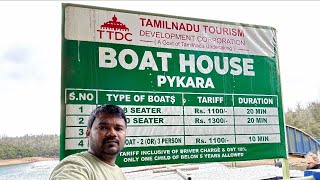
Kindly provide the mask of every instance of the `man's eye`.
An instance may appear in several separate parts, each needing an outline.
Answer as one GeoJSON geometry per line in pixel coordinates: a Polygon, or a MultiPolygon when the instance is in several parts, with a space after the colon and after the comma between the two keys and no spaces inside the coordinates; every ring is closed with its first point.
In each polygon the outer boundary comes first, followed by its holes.
{"type": "Polygon", "coordinates": [[[107,128],[103,126],[99,126],[98,128],[99,130],[103,130],[107,128]]]}
{"type": "Polygon", "coordinates": [[[122,131],[124,129],[120,127],[117,128],[114,128],[118,131],[122,131]]]}

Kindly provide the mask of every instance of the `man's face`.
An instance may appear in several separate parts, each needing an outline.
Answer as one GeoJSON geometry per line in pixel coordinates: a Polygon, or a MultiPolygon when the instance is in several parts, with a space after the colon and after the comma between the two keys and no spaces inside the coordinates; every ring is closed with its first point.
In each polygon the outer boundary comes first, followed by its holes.
{"type": "Polygon", "coordinates": [[[89,138],[89,144],[90,148],[93,152],[94,153],[99,156],[108,156],[112,157],[117,155],[123,148],[125,143],[126,133],[126,127],[125,122],[122,118],[113,116],[111,116],[108,114],[104,113],[100,113],[100,114],[95,120],[92,126],[92,128],[87,130],[87,134],[86,134],[89,138]]]}

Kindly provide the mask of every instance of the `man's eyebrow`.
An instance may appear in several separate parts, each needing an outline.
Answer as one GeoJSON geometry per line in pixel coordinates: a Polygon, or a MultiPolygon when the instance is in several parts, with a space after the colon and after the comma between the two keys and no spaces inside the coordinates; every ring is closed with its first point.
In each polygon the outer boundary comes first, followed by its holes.
{"type": "Polygon", "coordinates": [[[126,127],[126,126],[120,123],[117,123],[116,126],[117,126],[120,127],[118,126],[122,127],[126,127]]]}
{"type": "Polygon", "coordinates": [[[97,125],[106,125],[108,123],[102,122],[101,122],[97,125]]]}

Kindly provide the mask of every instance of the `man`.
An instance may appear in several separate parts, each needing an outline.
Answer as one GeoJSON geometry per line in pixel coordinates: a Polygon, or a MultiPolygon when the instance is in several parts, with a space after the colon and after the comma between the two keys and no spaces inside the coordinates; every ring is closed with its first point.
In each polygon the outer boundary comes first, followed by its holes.
{"type": "Polygon", "coordinates": [[[62,160],[55,168],[51,174],[50,180],[58,180],[62,179],[71,180],[124,180],[126,179],[122,171],[115,163],[117,156],[123,148],[125,143],[127,124],[124,111],[119,106],[113,105],[98,106],[90,115],[87,127],[86,135],[89,140],[89,147],[88,151],[83,152],[71,155],[62,160]]]}
{"type": "Polygon", "coordinates": [[[306,168],[307,170],[312,169],[320,169],[319,159],[318,156],[312,153],[308,153],[305,158],[306,158],[307,167],[306,168]]]}

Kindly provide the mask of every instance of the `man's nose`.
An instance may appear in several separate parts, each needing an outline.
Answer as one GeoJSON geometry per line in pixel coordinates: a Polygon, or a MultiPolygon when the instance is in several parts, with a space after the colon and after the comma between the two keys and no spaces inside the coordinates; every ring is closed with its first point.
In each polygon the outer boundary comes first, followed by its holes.
{"type": "Polygon", "coordinates": [[[108,131],[106,132],[106,136],[116,136],[117,134],[116,135],[116,130],[112,128],[108,129],[108,131]]]}

